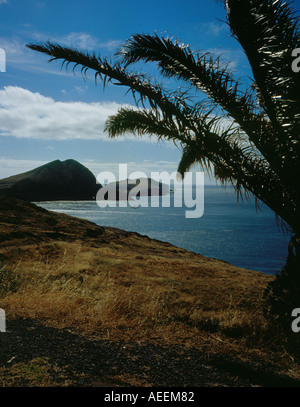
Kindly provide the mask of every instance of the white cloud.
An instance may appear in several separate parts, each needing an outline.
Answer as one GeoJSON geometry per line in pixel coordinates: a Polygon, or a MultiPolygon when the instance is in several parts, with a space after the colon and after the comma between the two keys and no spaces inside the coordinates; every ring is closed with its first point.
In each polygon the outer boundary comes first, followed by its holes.
{"type": "Polygon", "coordinates": [[[2,4],[6,4],[9,2],[6,0],[0,0],[0,5],[2,4]]]}
{"type": "Polygon", "coordinates": [[[9,72],[11,66],[20,70],[29,72],[38,71],[57,75],[61,75],[68,76],[67,72],[55,69],[50,68],[45,64],[46,56],[42,57],[38,53],[31,50],[26,47],[26,43],[30,42],[21,40],[17,37],[8,38],[0,37],[0,47],[4,50],[6,55],[7,71],[9,72]]]}
{"type": "MultiPolygon", "coordinates": [[[[14,63],[23,64],[25,61],[26,48],[24,42],[17,38],[8,38],[0,37],[0,47],[4,49],[6,53],[7,60],[14,63]]],[[[26,60],[28,61],[28,54],[26,60]]]]}
{"type": "Polygon", "coordinates": [[[246,68],[249,70],[249,64],[247,63],[247,59],[244,53],[241,49],[221,48],[209,48],[211,49],[206,49],[205,51],[210,53],[217,57],[218,56],[220,57],[220,61],[225,64],[229,64],[229,68],[235,71],[239,70],[246,68]]]}
{"type": "MultiPolygon", "coordinates": [[[[104,132],[105,123],[109,116],[116,114],[120,108],[128,105],[122,105],[116,102],[95,102],[91,103],[70,101],[68,102],[55,101],[53,98],[44,96],[39,93],[34,93],[29,90],[23,88],[11,86],[6,86],[0,92],[0,136],[10,136],[18,138],[22,138],[42,140],[72,140],[76,139],[87,140],[94,140],[117,141],[132,140],[151,143],[157,143],[156,138],[146,137],[136,137],[129,133],[114,139],[109,139],[108,134],[104,132]]],[[[232,124],[231,118],[224,117],[220,123],[226,128],[232,124]]],[[[171,144],[168,144],[169,147],[177,148],[171,144]]]]}
{"type": "Polygon", "coordinates": [[[83,32],[72,32],[65,36],[61,37],[53,38],[52,41],[56,41],[65,45],[82,49],[89,51],[95,50],[99,48],[105,48],[103,49],[113,50],[120,46],[121,41],[117,40],[101,41],[97,38],[87,33],[83,32]]]}
{"type": "Polygon", "coordinates": [[[72,47],[89,51],[97,51],[98,49],[115,50],[121,45],[122,41],[112,39],[104,41],[88,33],[84,32],[71,32],[65,35],[60,35],[60,36],[53,34],[49,35],[44,33],[38,32],[34,32],[33,37],[37,40],[43,42],[49,40],[52,42],[56,42],[65,46],[72,47]]]}
{"type": "MultiPolygon", "coordinates": [[[[91,50],[95,48],[97,43],[97,39],[91,35],[87,33],[80,33],[72,32],[63,38],[58,39],[58,41],[70,46],[75,46],[79,48],[83,48],[87,50],[91,50]]],[[[55,37],[53,41],[56,41],[55,37]]]]}
{"type": "Polygon", "coordinates": [[[87,92],[86,91],[87,87],[83,88],[82,86],[74,86],[73,88],[75,92],[79,94],[83,94],[87,92]]]}
{"type": "Polygon", "coordinates": [[[50,68],[45,62],[49,59],[46,55],[42,55],[27,48],[25,44],[39,42],[44,42],[50,40],[66,46],[77,48],[86,51],[97,51],[105,50],[104,54],[110,51],[115,51],[121,43],[121,41],[115,40],[101,41],[87,33],[71,33],[65,36],[60,37],[53,35],[49,36],[41,33],[31,33],[30,39],[26,40],[22,39],[17,36],[11,37],[0,37],[0,48],[5,49],[7,66],[12,66],[23,71],[38,71],[44,73],[64,76],[68,76],[68,73],[64,70],[57,69],[57,67],[51,65],[50,68]]]}
{"type": "Polygon", "coordinates": [[[223,23],[218,23],[214,21],[210,21],[212,22],[207,22],[202,24],[202,30],[207,33],[211,36],[218,37],[218,36],[227,32],[229,32],[229,29],[227,25],[223,23]]]}
{"type": "MultiPolygon", "coordinates": [[[[101,139],[108,140],[108,135],[104,133],[104,127],[106,119],[117,112],[121,105],[115,102],[88,103],[82,102],[61,102],[31,91],[18,87],[8,86],[0,90],[0,135],[5,136],[13,136],[19,138],[26,138],[46,140],[97,139],[101,139]]],[[[115,139],[122,140],[126,136],[115,139]]],[[[134,138],[129,135],[125,138],[134,138]]]]}

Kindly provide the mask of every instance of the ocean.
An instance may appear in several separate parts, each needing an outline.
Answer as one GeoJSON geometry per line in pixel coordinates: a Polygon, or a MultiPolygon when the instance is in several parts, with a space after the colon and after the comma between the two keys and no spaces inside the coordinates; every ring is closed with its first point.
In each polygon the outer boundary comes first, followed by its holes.
{"type": "MultiPolygon", "coordinates": [[[[274,275],[281,270],[285,263],[289,236],[277,226],[274,213],[267,207],[262,204],[260,211],[256,209],[254,199],[239,201],[232,187],[210,186],[205,186],[204,193],[204,214],[198,218],[185,218],[187,207],[163,207],[159,198],[160,203],[159,207],[146,207],[138,206],[134,208],[129,205],[120,208],[117,202],[115,207],[100,208],[95,201],[60,201],[38,202],[37,205],[49,210],[62,213],[89,220],[101,226],[110,226],[142,234],[203,255],[228,262],[236,266],[265,273],[274,275]]],[[[148,199],[142,196],[141,200],[148,199]]]]}

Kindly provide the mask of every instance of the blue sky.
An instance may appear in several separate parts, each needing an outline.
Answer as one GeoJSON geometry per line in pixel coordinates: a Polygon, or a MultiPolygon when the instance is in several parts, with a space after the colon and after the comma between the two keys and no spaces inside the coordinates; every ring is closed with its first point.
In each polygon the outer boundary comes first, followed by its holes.
{"type": "Polygon", "coordinates": [[[0,47],[6,52],[6,72],[0,72],[0,178],[26,171],[53,160],[74,158],[90,168],[95,175],[104,170],[116,170],[119,163],[127,163],[130,171],[145,171],[149,176],[151,171],[175,171],[181,155],[180,151],[169,142],[159,143],[147,137],[140,139],[129,136],[121,139],[109,140],[103,129],[105,121],[110,114],[114,114],[124,104],[135,104],[130,96],[125,96],[126,88],[110,85],[103,90],[102,84],[95,85],[92,72],[88,73],[88,80],[84,81],[79,72],[74,76],[72,72],[61,71],[59,63],[47,63],[47,57],[26,48],[25,44],[31,42],[54,41],[88,51],[95,51],[103,56],[112,55],[129,36],[135,33],[165,33],[174,37],[196,49],[222,53],[237,71],[237,75],[251,74],[240,46],[230,35],[225,19],[225,10],[221,4],[212,0],[196,0],[186,1],[170,0],[158,1],[90,0],[84,1],[0,0],[0,47]]]}

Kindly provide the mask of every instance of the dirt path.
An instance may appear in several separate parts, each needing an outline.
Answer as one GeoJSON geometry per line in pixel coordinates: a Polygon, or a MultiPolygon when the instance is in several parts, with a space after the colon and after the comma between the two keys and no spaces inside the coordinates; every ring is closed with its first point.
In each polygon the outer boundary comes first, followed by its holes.
{"type": "Polygon", "coordinates": [[[108,387],[129,386],[204,387],[221,386],[238,387],[261,386],[299,386],[300,382],[277,376],[268,371],[260,372],[248,366],[221,358],[206,354],[195,349],[185,349],[181,346],[165,347],[156,344],[118,343],[107,340],[94,340],[77,334],[68,329],[58,329],[46,326],[29,319],[19,319],[7,322],[7,332],[0,334],[1,347],[0,352],[0,385],[5,386],[87,386],[108,387]]]}

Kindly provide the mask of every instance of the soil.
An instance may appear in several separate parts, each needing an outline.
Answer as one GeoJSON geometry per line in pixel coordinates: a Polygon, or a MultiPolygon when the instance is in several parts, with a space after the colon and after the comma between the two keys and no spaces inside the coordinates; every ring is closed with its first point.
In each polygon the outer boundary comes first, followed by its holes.
{"type": "MultiPolygon", "coordinates": [[[[234,359],[212,354],[191,348],[187,349],[180,345],[175,345],[167,347],[153,344],[125,343],[106,340],[95,340],[79,334],[70,329],[58,329],[44,325],[32,320],[23,318],[7,322],[7,333],[1,333],[0,364],[2,368],[9,368],[13,365],[28,364],[34,360],[46,361],[47,367],[47,373],[50,377],[50,386],[73,386],[120,387],[127,386],[158,387],[162,386],[171,387],[238,387],[267,386],[276,387],[287,386],[291,387],[300,385],[300,381],[274,374],[271,370],[259,371],[250,366],[234,359]]],[[[6,385],[21,386],[27,386],[31,384],[27,377],[18,376],[12,377],[8,376],[6,385]]]]}

